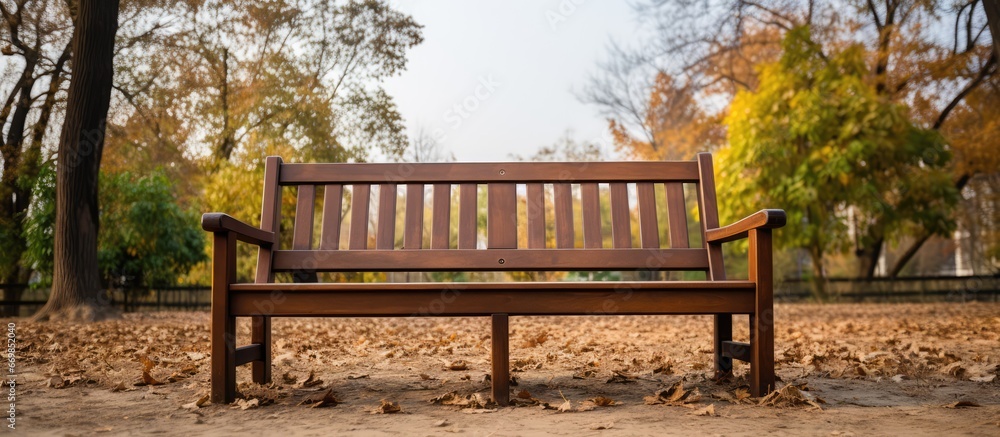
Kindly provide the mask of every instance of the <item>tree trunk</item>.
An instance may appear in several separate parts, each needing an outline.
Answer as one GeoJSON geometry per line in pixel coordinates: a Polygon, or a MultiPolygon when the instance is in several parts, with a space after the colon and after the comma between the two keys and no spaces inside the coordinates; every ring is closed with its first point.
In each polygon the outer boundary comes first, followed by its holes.
{"type": "Polygon", "coordinates": [[[875,242],[858,249],[856,253],[858,261],[858,278],[871,279],[875,278],[875,273],[884,245],[884,240],[880,238],[875,242]]]}
{"type": "Polygon", "coordinates": [[[67,100],[67,110],[59,144],[58,156],[53,286],[49,300],[36,316],[35,320],[44,320],[56,317],[74,320],[90,321],[104,318],[114,314],[102,292],[97,260],[98,214],[98,178],[113,77],[114,42],[118,27],[118,0],[80,0],[73,39],[72,73],[67,100]]]}
{"type": "Polygon", "coordinates": [[[812,258],[813,274],[812,280],[813,282],[813,297],[822,302],[827,300],[826,280],[822,250],[814,250],[810,249],[810,257],[812,258]]]}

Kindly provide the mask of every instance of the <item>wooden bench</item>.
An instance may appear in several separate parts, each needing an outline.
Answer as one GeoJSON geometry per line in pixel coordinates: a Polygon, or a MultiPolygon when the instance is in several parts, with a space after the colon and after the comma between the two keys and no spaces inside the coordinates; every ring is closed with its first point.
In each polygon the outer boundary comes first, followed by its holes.
{"type": "Polygon", "coordinates": [[[711,155],[703,152],[695,161],[655,162],[351,164],[285,164],[277,156],[266,159],[261,227],[255,228],[220,212],[203,215],[202,228],[214,234],[211,331],[212,402],[233,402],[236,392],[236,366],[252,364],[252,381],[263,384],[271,381],[271,318],[278,316],[384,317],[389,316],[492,316],[492,396],[502,406],[509,401],[508,316],[702,314],[714,315],[714,363],[717,377],[731,372],[733,358],[749,362],[751,393],[760,397],[774,388],[772,285],[772,229],[785,225],[784,211],[764,209],[730,226],[720,227],[711,155]],[[386,283],[315,283],[316,272],[477,271],[704,271],[707,281],[386,283]],[[749,280],[725,280],[721,243],[749,238],[749,280]],[[254,283],[236,282],[236,245],[238,240],[260,246],[254,283]],[[280,238],[282,187],[298,196],[291,238],[280,238]],[[684,185],[696,194],[700,227],[697,247],[691,247],[687,213],[695,207],[685,203],[684,185]],[[749,314],[750,343],[732,342],[732,314],[749,314]],[[601,199],[607,185],[612,247],[603,247],[601,199]],[[237,347],[236,317],[252,318],[250,344],[237,347]],[[396,239],[397,195],[405,193],[401,249],[396,239]],[[486,194],[486,228],[480,244],[478,195],[486,194]],[[457,240],[450,235],[453,185],[457,185],[457,240]],[[424,240],[425,190],[431,193],[429,242],[424,240]],[[638,205],[637,247],[633,247],[630,201],[638,205]],[[344,198],[350,198],[350,223],[341,223],[344,198]],[[659,222],[668,223],[669,246],[661,243],[659,222]],[[295,282],[275,283],[277,272],[290,272],[295,282]],[[554,243],[547,244],[546,224],[554,219],[554,243]],[[315,222],[318,189],[323,192],[321,219],[315,222]],[[518,214],[523,214],[527,234],[518,236],[518,214]],[[369,219],[374,218],[374,247],[369,247],[369,219]],[[667,218],[657,216],[657,202],[665,202],[667,218]],[[378,202],[370,202],[372,184],[378,186],[378,202]],[[583,217],[574,218],[574,202],[579,202],[583,217]],[[369,218],[369,205],[375,203],[377,215],[369,218]],[[341,226],[349,231],[341,244],[341,226]],[[321,231],[317,239],[312,233],[317,224],[321,231]],[[575,218],[583,229],[574,229],[575,218]]]}

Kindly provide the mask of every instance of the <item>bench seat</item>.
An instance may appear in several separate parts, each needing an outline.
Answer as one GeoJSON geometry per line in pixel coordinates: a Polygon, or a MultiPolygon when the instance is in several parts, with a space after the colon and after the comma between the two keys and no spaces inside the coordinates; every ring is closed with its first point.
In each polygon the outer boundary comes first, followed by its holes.
{"type": "Polygon", "coordinates": [[[233,316],[251,316],[260,314],[265,310],[272,316],[394,316],[409,314],[416,316],[486,316],[499,313],[511,315],[583,315],[608,314],[623,315],[749,313],[754,312],[755,284],[749,281],[676,281],[600,282],[493,282],[407,283],[267,283],[230,285],[230,311],[233,316]]]}

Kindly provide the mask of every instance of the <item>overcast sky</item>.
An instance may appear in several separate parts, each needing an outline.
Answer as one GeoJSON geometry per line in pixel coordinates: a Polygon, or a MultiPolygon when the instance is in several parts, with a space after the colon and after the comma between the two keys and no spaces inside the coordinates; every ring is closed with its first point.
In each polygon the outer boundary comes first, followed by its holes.
{"type": "Polygon", "coordinates": [[[411,15],[423,26],[424,42],[409,53],[408,70],[389,81],[386,89],[395,98],[412,137],[421,129],[434,137],[460,161],[489,161],[508,160],[511,154],[530,155],[539,148],[555,143],[569,129],[577,140],[606,139],[606,124],[596,106],[580,102],[573,93],[585,87],[588,76],[598,71],[598,62],[607,57],[607,47],[610,40],[631,44],[639,40],[635,16],[627,2],[615,0],[509,0],[501,2],[446,0],[393,1],[394,6],[411,15]]]}

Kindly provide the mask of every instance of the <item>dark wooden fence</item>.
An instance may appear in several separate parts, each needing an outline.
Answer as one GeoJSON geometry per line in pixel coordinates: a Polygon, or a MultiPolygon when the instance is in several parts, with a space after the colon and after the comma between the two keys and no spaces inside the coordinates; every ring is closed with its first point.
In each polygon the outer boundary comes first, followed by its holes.
{"type": "MultiPolygon", "coordinates": [[[[975,301],[1000,302],[1000,276],[967,276],[963,277],[930,277],[880,278],[869,280],[835,278],[827,280],[827,290],[830,300],[844,302],[870,302],[975,301]]],[[[170,310],[191,311],[210,309],[210,288],[203,286],[173,287],[120,289],[112,290],[109,294],[110,303],[126,312],[144,312],[170,310]]],[[[49,292],[47,288],[33,289],[24,284],[0,285],[4,297],[0,314],[7,316],[30,316],[46,302],[49,292]],[[19,289],[23,292],[17,300],[7,299],[9,289],[19,289]]],[[[775,299],[784,302],[807,301],[813,299],[812,284],[809,280],[787,279],[776,284],[775,299]]]]}
{"type": "MultiPolygon", "coordinates": [[[[880,278],[868,280],[849,278],[831,278],[826,281],[826,291],[831,301],[848,302],[911,302],[934,301],[953,301],[957,302],[976,301],[1000,302],[1000,275],[993,276],[975,276],[953,277],[944,276],[926,277],[880,278]]],[[[775,299],[779,301],[796,301],[813,299],[813,285],[811,281],[799,279],[787,279],[776,284],[775,299]]]]}
{"type": "MultiPolygon", "coordinates": [[[[211,304],[210,295],[210,288],[206,286],[190,286],[184,287],[136,288],[110,290],[107,295],[110,304],[126,312],[144,312],[169,310],[182,311],[209,310],[211,304]]],[[[5,298],[0,304],[3,305],[2,312],[5,316],[29,316],[35,312],[48,300],[49,288],[31,288],[25,284],[0,284],[5,298]],[[12,288],[21,290],[20,299],[16,300],[7,299],[8,293],[12,288]]]]}

